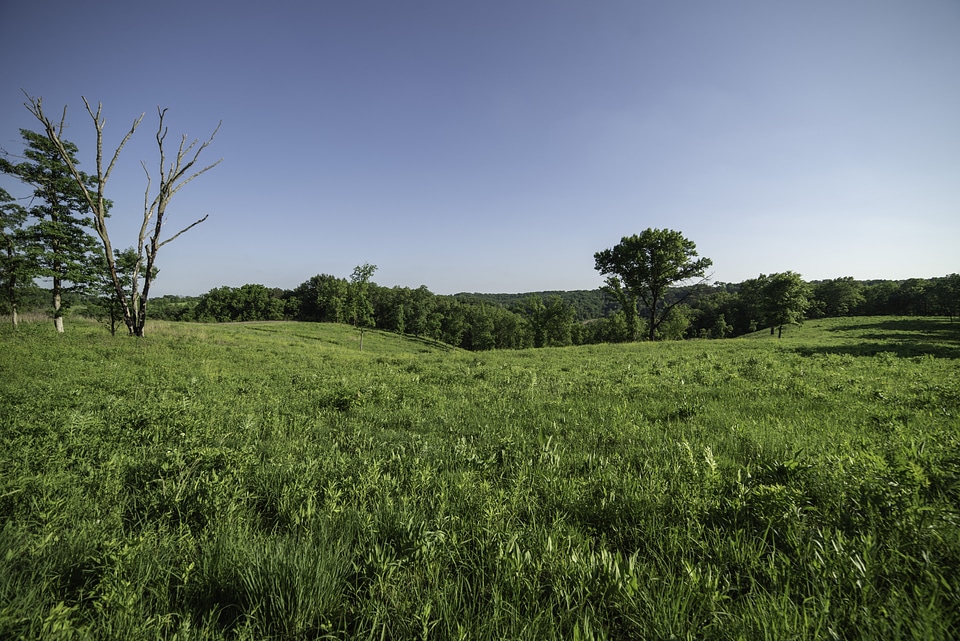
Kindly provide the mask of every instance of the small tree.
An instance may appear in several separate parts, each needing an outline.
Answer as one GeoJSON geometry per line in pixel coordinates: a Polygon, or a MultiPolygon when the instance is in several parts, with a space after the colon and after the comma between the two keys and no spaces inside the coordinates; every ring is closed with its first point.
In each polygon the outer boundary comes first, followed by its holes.
{"type": "Polygon", "coordinates": [[[354,326],[362,329],[373,325],[374,315],[374,310],[369,294],[370,280],[378,266],[366,263],[356,267],[350,277],[348,292],[348,306],[349,320],[354,326]]]}
{"type": "Polygon", "coordinates": [[[706,270],[713,264],[709,258],[697,258],[696,246],[679,232],[667,229],[647,229],[639,235],[624,237],[617,246],[595,253],[596,269],[602,274],[607,276],[606,287],[617,296],[624,308],[628,324],[633,324],[631,320],[636,314],[635,307],[637,298],[646,306],[649,321],[647,329],[649,340],[656,340],[658,329],[667,319],[674,307],[683,302],[694,292],[692,288],[671,302],[666,303],[666,294],[669,287],[696,278],[704,279],[706,270]]]}
{"type": "MultiPolygon", "coordinates": [[[[100,310],[98,317],[108,319],[111,335],[115,335],[118,324],[123,320],[122,302],[117,296],[110,273],[108,263],[102,254],[97,255],[97,277],[92,286],[93,292],[96,295],[100,310]]],[[[122,251],[114,250],[116,270],[123,282],[129,282],[135,270],[145,270],[145,264],[137,265],[137,254],[135,249],[131,247],[122,251]]]]}
{"type": "Polygon", "coordinates": [[[713,325],[708,332],[709,338],[721,339],[726,338],[731,335],[733,331],[733,327],[726,322],[725,315],[721,313],[716,318],[713,325]]]}
{"type": "Polygon", "coordinates": [[[682,340],[685,336],[691,324],[692,312],[689,306],[685,305],[679,305],[674,308],[669,316],[660,326],[658,332],[658,336],[663,340],[682,340]]]}
{"type": "Polygon", "coordinates": [[[782,337],[783,326],[789,324],[797,324],[803,320],[804,314],[809,305],[809,286],[804,282],[799,274],[791,271],[774,274],[767,277],[761,275],[761,280],[765,279],[765,284],[763,290],[763,299],[764,315],[773,335],[776,327],[778,338],[782,337]]]}
{"type": "Polygon", "coordinates": [[[59,124],[55,125],[42,110],[42,98],[28,98],[27,108],[44,126],[47,138],[52,142],[69,168],[93,215],[93,225],[102,243],[109,273],[122,309],[124,321],[131,335],[143,337],[150,288],[156,273],[156,259],[160,248],[207,219],[207,215],[161,241],[161,232],[165,222],[167,208],[174,195],[186,184],[220,163],[222,159],[194,172],[194,168],[200,155],[212,142],[220,127],[219,123],[207,141],[197,147],[199,140],[187,143],[187,136],[183,136],[173,162],[168,162],[164,145],[168,131],[164,124],[166,109],[158,108],[159,124],[156,136],[159,154],[159,183],[156,195],[151,198],[152,179],[146,165],[141,163],[147,176],[142,223],[137,242],[137,259],[133,273],[127,283],[121,278],[106,223],[109,204],[104,195],[105,186],[124,146],[135,132],[143,118],[143,114],[137,118],[116,149],[111,160],[105,167],[103,152],[103,129],[105,124],[100,103],[95,114],[85,98],[84,103],[96,129],[97,139],[96,163],[97,167],[96,192],[90,191],[62,139],[66,116],[66,106],[59,124]]]}

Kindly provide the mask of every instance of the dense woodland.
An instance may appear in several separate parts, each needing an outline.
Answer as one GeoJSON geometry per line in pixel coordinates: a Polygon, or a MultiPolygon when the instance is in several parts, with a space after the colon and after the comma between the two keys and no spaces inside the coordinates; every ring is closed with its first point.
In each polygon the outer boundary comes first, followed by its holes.
{"type": "MultiPolygon", "coordinates": [[[[463,293],[451,296],[434,294],[426,288],[384,287],[368,282],[366,296],[358,299],[354,280],[318,274],[290,291],[256,284],[216,288],[198,297],[167,296],[151,300],[151,317],[159,319],[201,322],[223,322],[281,320],[346,323],[437,340],[470,350],[507,349],[628,341],[637,339],[628,335],[622,309],[603,289],[519,294],[463,293]]],[[[897,281],[857,281],[849,277],[805,283],[805,318],[888,315],[957,316],[960,297],[960,275],[954,274],[940,278],[897,281]]],[[[676,307],[660,333],[662,339],[722,338],[738,336],[772,326],[763,296],[763,277],[738,283],[722,283],[670,290],[674,298],[690,293],[685,303],[676,307]]],[[[109,320],[109,310],[100,302],[76,297],[77,311],[109,320]]]]}

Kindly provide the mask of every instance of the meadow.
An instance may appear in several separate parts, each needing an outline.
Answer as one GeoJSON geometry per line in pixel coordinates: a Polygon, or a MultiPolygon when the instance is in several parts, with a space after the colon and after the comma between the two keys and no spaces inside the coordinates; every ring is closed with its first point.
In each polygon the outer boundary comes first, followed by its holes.
{"type": "Polygon", "coordinates": [[[960,637],[960,327],[947,319],[877,318],[824,319],[788,329],[780,341],[764,333],[728,340],[645,343],[472,353],[409,337],[367,331],[360,352],[357,332],[348,326],[304,323],[148,324],[146,339],[112,337],[101,326],[72,319],[61,337],[45,322],[0,329],[0,639],[944,639],[960,637]]]}

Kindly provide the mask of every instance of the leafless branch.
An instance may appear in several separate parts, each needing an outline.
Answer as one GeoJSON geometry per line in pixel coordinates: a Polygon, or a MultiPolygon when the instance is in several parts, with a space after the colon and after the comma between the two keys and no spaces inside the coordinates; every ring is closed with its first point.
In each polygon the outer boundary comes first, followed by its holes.
{"type": "MultiPolygon", "coordinates": [[[[100,176],[102,182],[106,182],[110,175],[124,146],[135,132],[146,113],[142,113],[134,122],[131,128],[121,141],[114,154],[108,166],[106,173],[100,176]]],[[[102,103],[98,103],[98,108],[96,114],[94,114],[86,97],[81,97],[87,110],[94,122],[98,133],[98,159],[102,159],[102,133],[105,123],[105,119],[101,117],[102,103]]],[[[98,162],[98,174],[100,174],[100,167],[98,162]]],[[[65,106],[64,114],[67,111],[65,106]]]]}
{"type": "Polygon", "coordinates": [[[171,237],[161,242],[157,245],[157,249],[176,239],[178,237],[187,231],[205,221],[210,215],[205,215],[204,217],[196,221],[180,231],[175,234],[171,237]]]}
{"type": "Polygon", "coordinates": [[[208,139],[198,147],[199,139],[187,144],[187,136],[182,137],[175,160],[168,167],[164,145],[168,130],[164,123],[166,110],[158,107],[159,123],[156,139],[158,144],[160,175],[157,195],[151,200],[152,179],[145,163],[141,164],[147,176],[142,223],[137,241],[137,259],[131,276],[129,300],[125,294],[125,284],[120,282],[113,250],[106,226],[107,208],[104,189],[123,148],[138,128],[145,114],[140,115],[117,147],[109,163],[104,169],[103,146],[103,131],[105,123],[100,102],[95,112],[84,96],[83,101],[96,129],[97,137],[96,163],[97,169],[97,189],[95,195],[90,192],[60,138],[65,128],[67,111],[65,106],[58,128],[43,112],[41,97],[33,98],[24,92],[27,98],[26,107],[43,125],[48,138],[55,146],[82,192],[86,201],[94,215],[94,227],[102,241],[107,262],[116,292],[124,309],[124,319],[133,335],[142,336],[147,300],[155,270],[154,266],[158,249],[206,220],[208,216],[199,219],[165,240],[160,240],[167,206],[172,198],[183,186],[220,163],[223,159],[190,174],[200,155],[212,142],[222,124],[222,120],[208,139]],[[146,262],[143,277],[143,289],[141,294],[138,286],[143,258],[146,262]]]}

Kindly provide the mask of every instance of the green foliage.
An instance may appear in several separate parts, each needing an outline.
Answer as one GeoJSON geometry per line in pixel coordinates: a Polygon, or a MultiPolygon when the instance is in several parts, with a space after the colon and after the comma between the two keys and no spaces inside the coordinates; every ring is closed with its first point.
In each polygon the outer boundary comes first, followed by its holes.
{"type": "MultiPolygon", "coordinates": [[[[624,342],[649,334],[650,324],[638,316],[637,297],[624,289],[616,276],[609,277],[605,295],[601,290],[542,296],[538,294],[436,296],[426,288],[381,287],[372,282],[365,283],[367,318],[365,326],[445,343],[470,350],[508,349],[624,342]],[[607,295],[606,315],[582,321],[583,303],[607,295]],[[609,314],[616,299],[621,310],[609,314]]],[[[860,315],[872,305],[888,306],[901,299],[900,283],[860,283],[847,278],[808,284],[791,272],[780,275],[764,276],[737,284],[696,285],[667,288],[662,308],[670,311],[655,330],[656,339],[725,338],[744,335],[772,325],[779,316],[797,321],[804,316],[821,317],[829,311],[860,315]],[[832,295],[838,289],[867,292],[863,297],[832,295]],[[785,317],[776,305],[792,305],[785,317]]],[[[156,318],[224,322],[266,320],[295,320],[321,322],[349,322],[359,282],[324,274],[313,277],[292,290],[267,289],[260,285],[214,289],[197,299],[171,297],[152,308],[156,318]]],[[[929,312],[956,314],[960,277],[951,276],[923,281],[923,307],[929,312]]],[[[97,308],[87,300],[87,314],[97,308]]]]}
{"type": "MultiPolygon", "coordinates": [[[[103,254],[99,254],[95,259],[94,263],[96,276],[91,285],[89,293],[93,295],[86,299],[87,307],[85,311],[87,316],[91,316],[99,320],[108,320],[111,334],[115,334],[118,326],[123,320],[123,308],[114,286],[109,266],[103,254]]],[[[138,263],[138,256],[136,250],[131,247],[122,251],[114,249],[114,267],[119,277],[122,282],[133,282],[135,272],[142,273],[147,267],[142,261],[138,263]]]]}
{"type": "Polygon", "coordinates": [[[383,331],[367,330],[362,353],[352,326],[314,323],[152,324],[147,340],[123,341],[83,322],[58,341],[45,323],[0,329],[0,416],[0,638],[286,638],[749,638],[955,638],[960,627],[960,431],[960,378],[957,324],[944,319],[862,318],[813,321],[775,341],[762,332],[747,340],[669,342],[470,353],[383,331]]]}
{"type": "Polygon", "coordinates": [[[790,271],[767,276],[761,275],[760,280],[763,284],[761,292],[762,300],[761,304],[762,316],[773,334],[774,328],[778,328],[781,334],[784,325],[797,324],[803,320],[805,312],[809,305],[809,287],[801,278],[800,274],[790,271]]]}
{"type": "Polygon", "coordinates": [[[346,300],[347,320],[356,327],[364,328],[374,326],[374,308],[370,297],[371,279],[378,266],[365,263],[356,267],[351,275],[346,300]]]}
{"type": "Polygon", "coordinates": [[[703,278],[712,261],[707,258],[697,258],[696,244],[672,229],[645,229],[641,234],[623,238],[615,247],[595,253],[596,269],[603,275],[607,275],[607,287],[619,299],[624,310],[629,327],[633,331],[632,321],[637,298],[644,303],[648,314],[648,338],[655,341],[660,325],[666,321],[673,309],[682,299],[668,303],[666,298],[669,287],[696,278],[703,278]]]}
{"type": "Polygon", "coordinates": [[[281,292],[269,289],[260,284],[248,284],[237,288],[223,287],[212,290],[201,297],[190,313],[191,319],[203,322],[252,321],[263,321],[280,320],[284,318],[285,305],[280,296],[281,292]]]}
{"type": "Polygon", "coordinates": [[[850,315],[865,302],[862,283],[856,281],[851,277],[845,277],[819,282],[813,285],[811,293],[811,310],[816,317],[840,317],[850,315]]]}
{"type": "Polygon", "coordinates": [[[0,188],[0,293],[11,314],[14,326],[16,326],[18,310],[21,292],[34,275],[28,251],[28,239],[24,224],[27,218],[27,211],[15,202],[8,192],[0,188]]]}
{"type": "Polygon", "coordinates": [[[526,299],[532,296],[538,297],[543,300],[559,298],[568,306],[574,310],[577,321],[583,322],[604,317],[615,312],[616,307],[605,292],[599,288],[594,290],[546,291],[515,294],[463,293],[455,295],[463,301],[480,301],[494,303],[510,309],[524,305],[526,299]]]}
{"type": "MultiPolygon", "coordinates": [[[[24,159],[14,164],[5,158],[0,158],[0,171],[16,178],[32,189],[31,206],[25,210],[34,223],[14,234],[4,236],[9,240],[19,239],[20,253],[17,266],[22,281],[25,276],[51,278],[54,314],[58,329],[62,331],[62,294],[70,289],[82,289],[93,283],[96,278],[96,255],[100,249],[97,241],[88,231],[92,225],[87,203],[69,168],[52,142],[44,136],[28,130],[20,129],[24,144],[24,159]]],[[[76,146],[66,141],[63,146],[76,166],[76,146]]],[[[96,179],[85,175],[80,175],[87,185],[95,185],[96,179]]],[[[12,245],[7,244],[7,261],[14,260],[11,253],[12,245]]],[[[9,208],[4,223],[11,222],[9,208]]]]}
{"type": "Polygon", "coordinates": [[[347,320],[346,312],[348,283],[346,279],[340,279],[331,275],[324,274],[312,277],[294,290],[292,295],[299,301],[299,307],[295,316],[296,320],[343,323],[347,320]]]}

